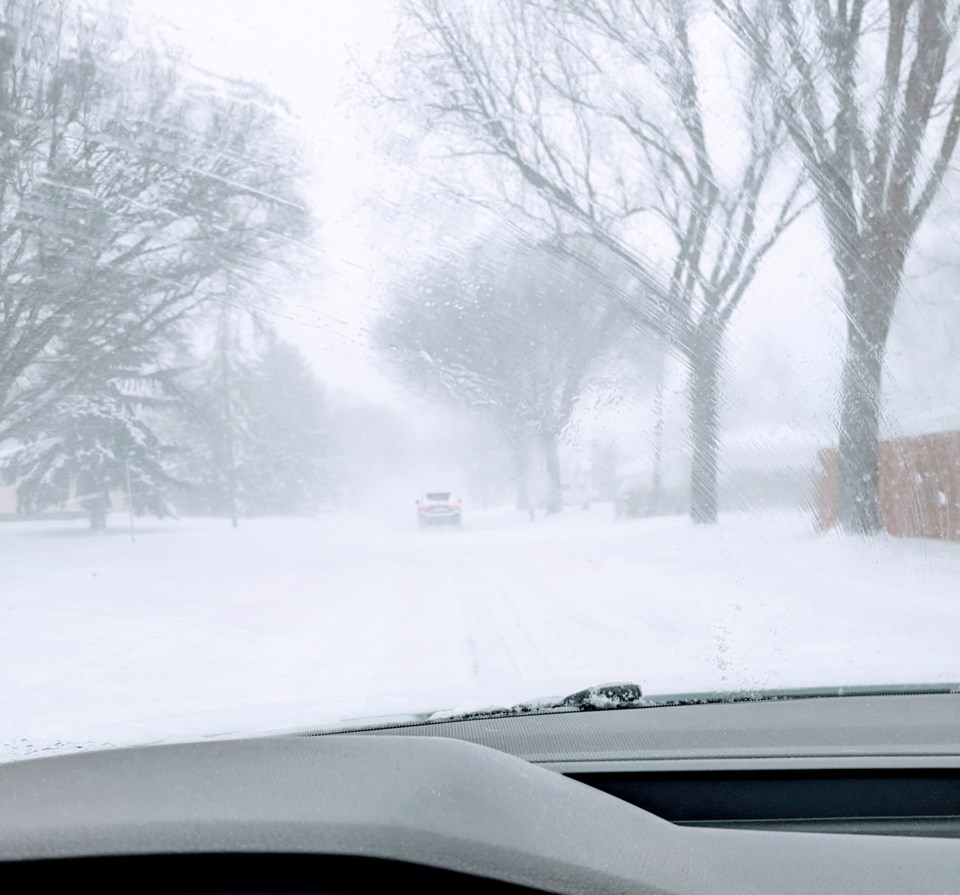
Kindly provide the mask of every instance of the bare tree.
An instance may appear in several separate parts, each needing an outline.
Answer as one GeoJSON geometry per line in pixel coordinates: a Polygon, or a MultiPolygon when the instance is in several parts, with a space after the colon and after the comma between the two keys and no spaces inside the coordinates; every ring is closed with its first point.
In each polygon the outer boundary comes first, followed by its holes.
{"type": "Polygon", "coordinates": [[[518,508],[526,508],[529,499],[528,472],[531,447],[541,449],[548,477],[547,510],[554,513],[562,507],[562,486],[558,447],[589,375],[617,337],[618,308],[605,284],[592,278],[590,271],[570,260],[530,246],[505,245],[493,240],[475,251],[472,262],[459,267],[445,263],[432,266],[398,288],[390,311],[380,322],[376,341],[407,377],[422,388],[471,412],[485,414],[494,421],[510,449],[515,469],[518,508]]]}
{"type": "Polygon", "coordinates": [[[407,71],[417,70],[419,109],[435,134],[456,136],[454,156],[484,158],[501,176],[506,203],[567,235],[586,236],[629,269],[636,283],[625,304],[633,319],[668,336],[690,366],[690,414],[693,449],[691,517],[699,523],[716,521],[721,373],[725,331],[767,252],[802,210],[800,182],[791,182],[778,191],[773,177],[784,134],[777,112],[757,91],[745,91],[741,108],[743,160],[739,165],[720,164],[707,139],[697,57],[690,35],[692,24],[712,14],[706,4],[694,2],[622,3],[611,0],[502,0],[482,8],[437,0],[410,0],[408,7],[415,34],[404,36],[407,71]],[[650,231],[659,232],[672,249],[650,246],[650,231]]]}
{"type": "Polygon", "coordinates": [[[881,524],[878,500],[878,447],[883,367],[888,335],[902,285],[904,265],[918,229],[942,185],[960,134],[960,70],[957,66],[955,39],[960,21],[960,6],[952,0],[846,0],[745,5],[737,0],[717,0],[724,17],[764,70],[767,87],[813,182],[841,285],[846,322],[846,349],[841,390],[839,437],[840,489],[839,523],[849,532],[878,532],[881,524]]]}

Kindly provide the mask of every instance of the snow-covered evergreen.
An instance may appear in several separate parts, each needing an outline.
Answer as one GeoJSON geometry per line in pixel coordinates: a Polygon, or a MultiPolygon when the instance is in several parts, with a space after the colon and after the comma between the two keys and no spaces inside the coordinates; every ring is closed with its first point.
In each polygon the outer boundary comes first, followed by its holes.
{"type": "Polygon", "coordinates": [[[149,418],[149,405],[160,399],[150,396],[153,386],[145,378],[133,382],[115,379],[98,384],[84,393],[71,395],[59,400],[22,441],[19,448],[6,457],[3,467],[4,479],[18,484],[17,495],[19,512],[30,513],[63,506],[71,497],[89,514],[92,529],[104,529],[111,504],[111,492],[128,493],[135,513],[164,517],[174,513],[167,497],[169,488],[176,483],[164,467],[164,458],[172,449],[156,432],[149,418]]]}

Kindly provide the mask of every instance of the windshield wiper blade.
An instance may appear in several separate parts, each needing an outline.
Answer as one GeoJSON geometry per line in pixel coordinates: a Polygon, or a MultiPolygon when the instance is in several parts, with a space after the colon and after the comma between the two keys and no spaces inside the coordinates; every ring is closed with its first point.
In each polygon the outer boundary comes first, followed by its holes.
{"type": "Polygon", "coordinates": [[[658,694],[644,697],[640,686],[634,683],[612,683],[589,687],[557,700],[536,700],[507,707],[497,707],[461,713],[440,712],[432,714],[426,719],[427,723],[501,717],[569,711],[607,710],[753,702],[768,702],[807,699],[850,697],[960,694],[960,685],[954,683],[940,684],[855,685],[828,687],[701,692],[674,694],[658,694]]]}
{"type": "Polygon", "coordinates": [[[935,683],[931,684],[882,684],[826,686],[816,687],[718,691],[671,694],[658,694],[642,700],[644,706],[657,707],[748,702],[765,702],[837,698],[926,695],[960,695],[960,683],[935,683]]]}
{"type": "Polygon", "coordinates": [[[480,720],[540,714],[553,714],[600,710],[659,708],[755,702],[771,702],[828,698],[937,695],[960,696],[960,683],[863,685],[804,688],[716,691],[643,695],[640,686],[634,683],[611,683],[586,688],[559,699],[534,700],[508,707],[493,707],[465,712],[445,711],[430,711],[391,717],[360,719],[354,723],[334,722],[324,729],[313,726],[308,730],[283,730],[285,734],[317,736],[375,730],[387,730],[469,720],[480,720]]]}
{"type": "Polygon", "coordinates": [[[641,688],[638,684],[630,682],[620,682],[595,685],[575,692],[558,700],[536,700],[505,707],[495,707],[461,713],[437,713],[430,716],[429,721],[456,721],[470,719],[506,717],[520,715],[574,710],[581,711],[611,710],[635,707],[644,704],[641,688]]]}

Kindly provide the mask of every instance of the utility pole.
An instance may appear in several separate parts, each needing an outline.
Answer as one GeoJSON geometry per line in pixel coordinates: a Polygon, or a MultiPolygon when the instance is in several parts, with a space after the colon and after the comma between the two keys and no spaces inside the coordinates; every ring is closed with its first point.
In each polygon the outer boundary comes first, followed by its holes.
{"type": "Polygon", "coordinates": [[[655,420],[654,425],[654,434],[652,482],[652,509],[653,515],[659,515],[662,508],[662,466],[664,427],[664,395],[667,352],[665,346],[661,345],[659,353],[657,376],[655,388],[654,405],[655,420]]]}
{"type": "Polygon", "coordinates": [[[218,348],[220,368],[223,431],[226,466],[225,472],[230,516],[232,528],[237,529],[239,521],[237,495],[237,479],[234,438],[234,412],[231,393],[232,381],[229,353],[231,346],[230,296],[228,292],[221,308],[218,337],[218,348]]]}
{"type": "Polygon", "coordinates": [[[131,542],[135,543],[136,538],[135,533],[134,508],[133,506],[129,456],[125,462],[126,485],[129,523],[131,542]]]}

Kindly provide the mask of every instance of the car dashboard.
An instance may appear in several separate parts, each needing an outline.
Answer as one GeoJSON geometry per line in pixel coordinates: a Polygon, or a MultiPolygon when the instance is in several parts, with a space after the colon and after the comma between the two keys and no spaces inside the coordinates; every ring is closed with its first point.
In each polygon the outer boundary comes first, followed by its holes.
{"type": "Polygon", "coordinates": [[[477,892],[634,893],[940,893],[960,891],[960,696],[917,694],[558,712],[333,732],[290,731],[277,735],[109,750],[0,765],[0,882],[5,888],[70,884],[108,891],[169,893],[360,892],[406,889],[477,892]]]}

